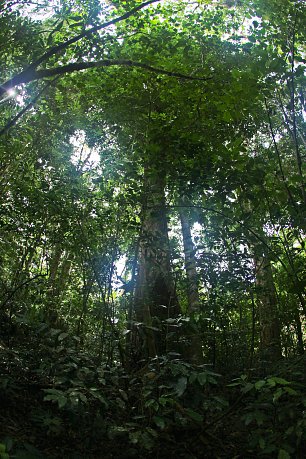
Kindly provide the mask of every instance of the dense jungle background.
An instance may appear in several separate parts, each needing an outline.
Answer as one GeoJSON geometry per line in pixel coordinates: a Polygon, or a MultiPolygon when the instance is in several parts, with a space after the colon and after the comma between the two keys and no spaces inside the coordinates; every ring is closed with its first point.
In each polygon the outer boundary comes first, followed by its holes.
{"type": "Polygon", "coordinates": [[[306,406],[305,203],[304,161],[306,148],[305,63],[306,7],[302,0],[126,0],[6,0],[0,2],[0,377],[0,459],[111,459],[138,458],[201,459],[306,458],[306,406]]]}

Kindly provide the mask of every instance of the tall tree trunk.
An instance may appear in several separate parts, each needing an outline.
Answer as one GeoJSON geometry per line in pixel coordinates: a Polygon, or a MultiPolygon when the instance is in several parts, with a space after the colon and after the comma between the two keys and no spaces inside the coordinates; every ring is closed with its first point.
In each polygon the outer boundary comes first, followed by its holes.
{"type": "Polygon", "coordinates": [[[296,309],[295,314],[295,326],[297,338],[297,349],[298,353],[302,355],[304,353],[304,349],[303,334],[302,325],[299,312],[298,309],[296,309]]]}
{"type": "Polygon", "coordinates": [[[273,279],[271,264],[267,255],[257,255],[254,257],[256,272],[256,286],[260,328],[260,341],[261,353],[264,359],[268,361],[275,361],[282,357],[281,351],[280,328],[278,316],[277,299],[273,279]]]}
{"type": "Polygon", "coordinates": [[[139,249],[139,265],[135,291],[135,310],[136,320],[142,324],[143,335],[141,356],[148,356],[152,357],[163,354],[169,350],[166,331],[169,326],[165,324],[165,319],[176,317],[180,312],[177,298],[175,293],[174,284],[171,273],[170,255],[165,200],[165,175],[158,168],[151,165],[145,168],[145,195],[142,222],[142,230],[139,249]]]}
{"type": "Polygon", "coordinates": [[[187,281],[188,313],[199,312],[199,303],[198,278],[196,270],[195,248],[192,240],[190,224],[189,219],[182,199],[180,202],[180,217],[183,239],[185,266],[187,281]]]}
{"type": "Polygon", "coordinates": [[[202,344],[197,328],[192,316],[194,313],[199,312],[200,306],[198,283],[198,278],[196,268],[195,248],[192,239],[190,223],[185,205],[185,201],[181,198],[179,205],[179,212],[181,224],[183,239],[185,266],[187,281],[187,288],[188,310],[191,322],[187,330],[185,330],[187,340],[187,344],[185,353],[185,357],[193,363],[202,363],[203,359],[202,344]]]}
{"type": "Polygon", "coordinates": [[[59,242],[54,247],[52,251],[51,257],[49,261],[49,270],[48,289],[46,293],[45,309],[44,316],[45,319],[50,326],[56,327],[58,319],[58,303],[57,299],[58,297],[57,281],[57,276],[61,261],[63,250],[59,242]]]}
{"type": "Polygon", "coordinates": [[[64,251],[60,244],[56,244],[50,261],[49,274],[49,287],[46,298],[46,318],[51,326],[56,326],[60,325],[59,320],[59,310],[62,297],[65,291],[66,285],[68,281],[73,257],[68,253],[65,255],[64,251]]]}

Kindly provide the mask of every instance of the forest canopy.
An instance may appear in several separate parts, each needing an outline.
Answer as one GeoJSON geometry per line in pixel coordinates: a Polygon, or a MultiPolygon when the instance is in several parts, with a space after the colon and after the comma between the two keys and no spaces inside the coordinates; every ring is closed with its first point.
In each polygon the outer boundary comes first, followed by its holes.
{"type": "Polygon", "coordinates": [[[303,458],[306,450],[306,408],[305,197],[305,54],[306,8],[300,0],[119,0],[3,0],[0,8],[0,371],[0,459],[79,458],[258,458],[303,458]]]}

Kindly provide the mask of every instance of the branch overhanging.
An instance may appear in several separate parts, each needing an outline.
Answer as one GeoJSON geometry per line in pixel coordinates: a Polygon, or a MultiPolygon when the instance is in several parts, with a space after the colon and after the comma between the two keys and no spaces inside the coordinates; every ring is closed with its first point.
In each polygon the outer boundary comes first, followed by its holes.
{"type": "MultiPolygon", "coordinates": [[[[10,80],[10,89],[18,85],[41,79],[73,72],[93,68],[110,67],[114,66],[133,67],[140,68],[154,73],[187,80],[200,81],[207,81],[213,78],[211,76],[206,78],[193,76],[154,67],[150,65],[143,63],[130,60],[120,59],[107,59],[102,61],[70,63],[66,65],[48,69],[36,70],[32,70],[27,73],[21,73],[10,80]]],[[[6,84],[0,88],[0,94],[6,90],[6,84]]]]}
{"type": "Polygon", "coordinates": [[[98,31],[108,27],[129,18],[129,17],[133,15],[140,10],[149,5],[155,3],[160,0],[149,0],[134,8],[128,12],[118,17],[108,21],[104,23],[93,27],[72,38],[53,47],[49,49],[41,56],[37,60],[32,63],[24,70],[0,86],[0,96],[1,96],[10,89],[20,83],[15,83],[15,81],[26,79],[40,64],[48,59],[54,55],[64,50],[70,46],[83,38],[87,37],[98,31]]]}
{"type": "Polygon", "coordinates": [[[38,94],[15,116],[9,121],[7,123],[1,130],[0,128],[0,136],[4,135],[11,127],[15,126],[21,117],[34,106],[41,96],[46,90],[46,89],[60,78],[60,76],[56,76],[53,80],[49,80],[38,94]]]}

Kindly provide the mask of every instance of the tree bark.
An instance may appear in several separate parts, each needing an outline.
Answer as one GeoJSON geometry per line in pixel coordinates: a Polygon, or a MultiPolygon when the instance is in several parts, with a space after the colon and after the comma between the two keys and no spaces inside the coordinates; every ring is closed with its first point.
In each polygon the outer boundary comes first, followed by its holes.
{"type": "Polygon", "coordinates": [[[45,312],[47,321],[51,326],[55,326],[59,325],[59,312],[61,300],[64,293],[67,282],[69,278],[72,260],[72,256],[67,253],[65,257],[64,250],[58,242],[54,248],[49,265],[49,274],[48,289],[46,297],[46,310],[45,312]]]}
{"type": "Polygon", "coordinates": [[[282,355],[281,350],[280,328],[278,316],[277,299],[273,279],[271,264],[267,255],[257,255],[254,257],[256,273],[256,282],[257,300],[259,316],[260,330],[260,342],[261,352],[263,359],[271,362],[280,359],[282,355]]]}
{"type": "Polygon", "coordinates": [[[164,354],[169,350],[169,345],[167,333],[170,325],[165,320],[177,317],[180,312],[178,301],[175,293],[174,284],[171,272],[170,255],[164,190],[165,184],[165,175],[156,167],[146,166],[144,175],[145,185],[145,202],[143,207],[142,226],[139,249],[139,265],[135,291],[135,312],[136,320],[141,323],[142,338],[138,341],[138,345],[142,346],[142,356],[153,357],[164,354]]]}
{"type": "Polygon", "coordinates": [[[179,210],[182,231],[183,239],[185,266],[187,281],[188,312],[191,313],[199,311],[199,300],[198,281],[196,269],[195,248],[192,239],[190,224],[186,209],[182,200],[180,203],[180,212],[179,210]]]}
{"type": "Polygon", "coordinates": [[[27,68],[11,79],[4,83],[0,87],[0,96],[4,94],[8,90],[17,85],[23,82],[30,81],[31,75],[34,70],[41,64],[47,60],[51,57],[57,54],[66,50],[70,46],[86,37],[88,37],[98,31],[106,28],[124,20],[135,14],[137,12],[145,7],[158,1],[159,0],[149,0],[137,6],[128,12],[124,13],[122,16],[112,19],[106,22],[93,27],[84,31],[80,34],[60,43],[53,47],[46,50],[46,52],[35,61],[30,64],[27,68]]]}
{"type": "Polygon", "coordinates": [[[299,354],[303,355],[304,351],[303,333],[301,319],[300,320],[300,315],[298,309],[296,309],[295,314],[295,326],[297,338],[297,350],[299,354]]]}
{"type": "Polygon", "coordinates": [[[195,248],[192,239],[190,224],[184,200],[181,200],[179,210],[183,239],[185,266],[187,281],[188,314],[189,314],[191,322],[185,331],[186,334],[187,344],[185,351],[185,358],[194,363],[203,363],[203,358],[202,343],[195,323],[194,322],[192,315],[200,310],[200,305],[198,285],[198,278],[196,268],[195,248]]]}

